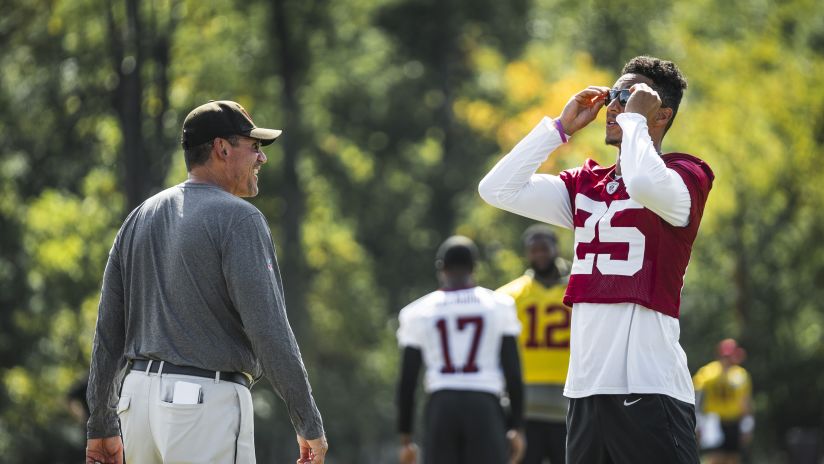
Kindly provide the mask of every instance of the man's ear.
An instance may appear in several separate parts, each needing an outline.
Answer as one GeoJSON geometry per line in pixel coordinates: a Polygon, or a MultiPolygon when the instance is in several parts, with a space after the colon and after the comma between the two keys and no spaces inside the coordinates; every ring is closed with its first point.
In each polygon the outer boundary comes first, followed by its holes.
{"type": "Polygon", "coordinates": [[[218,154],[224,156],[222,157],[227,157],[228,155],[227,151],[225,147],[223,139],[219,138],[215,138],[213,141],[213,147],[218,153],[218,154]]]}
{"type": "Polygon", "coordinates": [[[659,108],[656,113],[654,124],[656,126],[665,127],[669,122],[672,118],[673,112],[671,108],[659,108]]]}

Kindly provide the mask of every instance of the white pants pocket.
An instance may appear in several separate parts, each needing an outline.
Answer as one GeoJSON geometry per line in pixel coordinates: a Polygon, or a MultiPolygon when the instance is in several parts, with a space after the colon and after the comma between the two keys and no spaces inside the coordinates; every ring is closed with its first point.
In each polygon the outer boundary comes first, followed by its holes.
{"type": "Polygon", "coordinates": [[[240,412],[239,403],[233,384],[226,382],[214,383],[213,381],[191,377],[186,378],[171,375],[163,377],[153,401],[152,430],[163,464],[230,464],[234,462],[240,412]],[[194,404],[182,404],[163,401],[167,397],[165,385],[173,385],[178,379],[200,384],[203,392],[202,403],[194,404]]]}

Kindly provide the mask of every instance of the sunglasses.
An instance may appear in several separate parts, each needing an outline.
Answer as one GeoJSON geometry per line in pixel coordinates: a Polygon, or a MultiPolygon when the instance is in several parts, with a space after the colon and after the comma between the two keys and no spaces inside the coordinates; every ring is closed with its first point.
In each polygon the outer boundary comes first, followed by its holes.
{"type": "Polygon", "coordinates": [[[629,89],[620,89],[622,90],[614,89],[610,89],[605,99],[605,106],[609,105],[611,102],[617,98],[620,105],[625,106],[628,101],[630,97],[631,93],[629,89]]]}

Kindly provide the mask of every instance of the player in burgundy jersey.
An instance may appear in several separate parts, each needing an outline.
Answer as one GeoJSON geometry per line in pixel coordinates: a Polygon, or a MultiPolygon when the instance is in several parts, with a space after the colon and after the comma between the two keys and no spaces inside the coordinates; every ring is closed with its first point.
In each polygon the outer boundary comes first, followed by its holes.
{"type": "Polygon", "coordinates": [[[517,464],[523,453],[523,389],[517,343],[520,326],[512,297],[475,285],[473,271],[478,251],[471,239],[455,235],[446,240],[438,250],[436,263],[442,288],[422,297],[406,306],[399,314],[398,340],[403,352],[398,394],[399,430],[401,437],[400,464],[413,464],[417,462],[417,450],[411,439],[414,398],[419,370],[425,368],[424,386],[428,395],[424,429],[424,464],[517,464]],[[509,395],[511,415],[507,424],[499,401],[504,388],[509,395]]]}
{"type": "Polygon", "coordinates": [[[685,153],[662,153],[661,144],[678,110],[686,82],[675,63],[641,55],[627,62],[613,87],[591,86],[573,95],[558,118],[545,118],[490,171],[478,187],[483,199],[494,206],[535,219],[575,230],[573,262],[565,303],[572,305],[570,363],[564,393],[571,400],[567,416],[567,464],[618,464],[699,463],[695,434],[694,393],[685,355],[679,343],[679,314],[680,294],[693,243],[714,176],[706,162],[685,153]],[[582,167],[562,171],[559,176],[535,173],[550,153],[595,119],[601,109],[606,109],[606,143],[619,149],[616,164],[604,167],[589,159],[582,167]]]}

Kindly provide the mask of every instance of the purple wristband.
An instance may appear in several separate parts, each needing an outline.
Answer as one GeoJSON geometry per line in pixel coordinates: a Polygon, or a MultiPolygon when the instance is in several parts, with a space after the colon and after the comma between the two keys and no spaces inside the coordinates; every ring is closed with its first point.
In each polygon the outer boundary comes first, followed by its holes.
{"type": "Polygon", "coordinates": [[[565,133],[561,123],[559,119],[554,119],[555,126],[560,136],[562,143],[567,143],[567,137],[565,133]]]}

